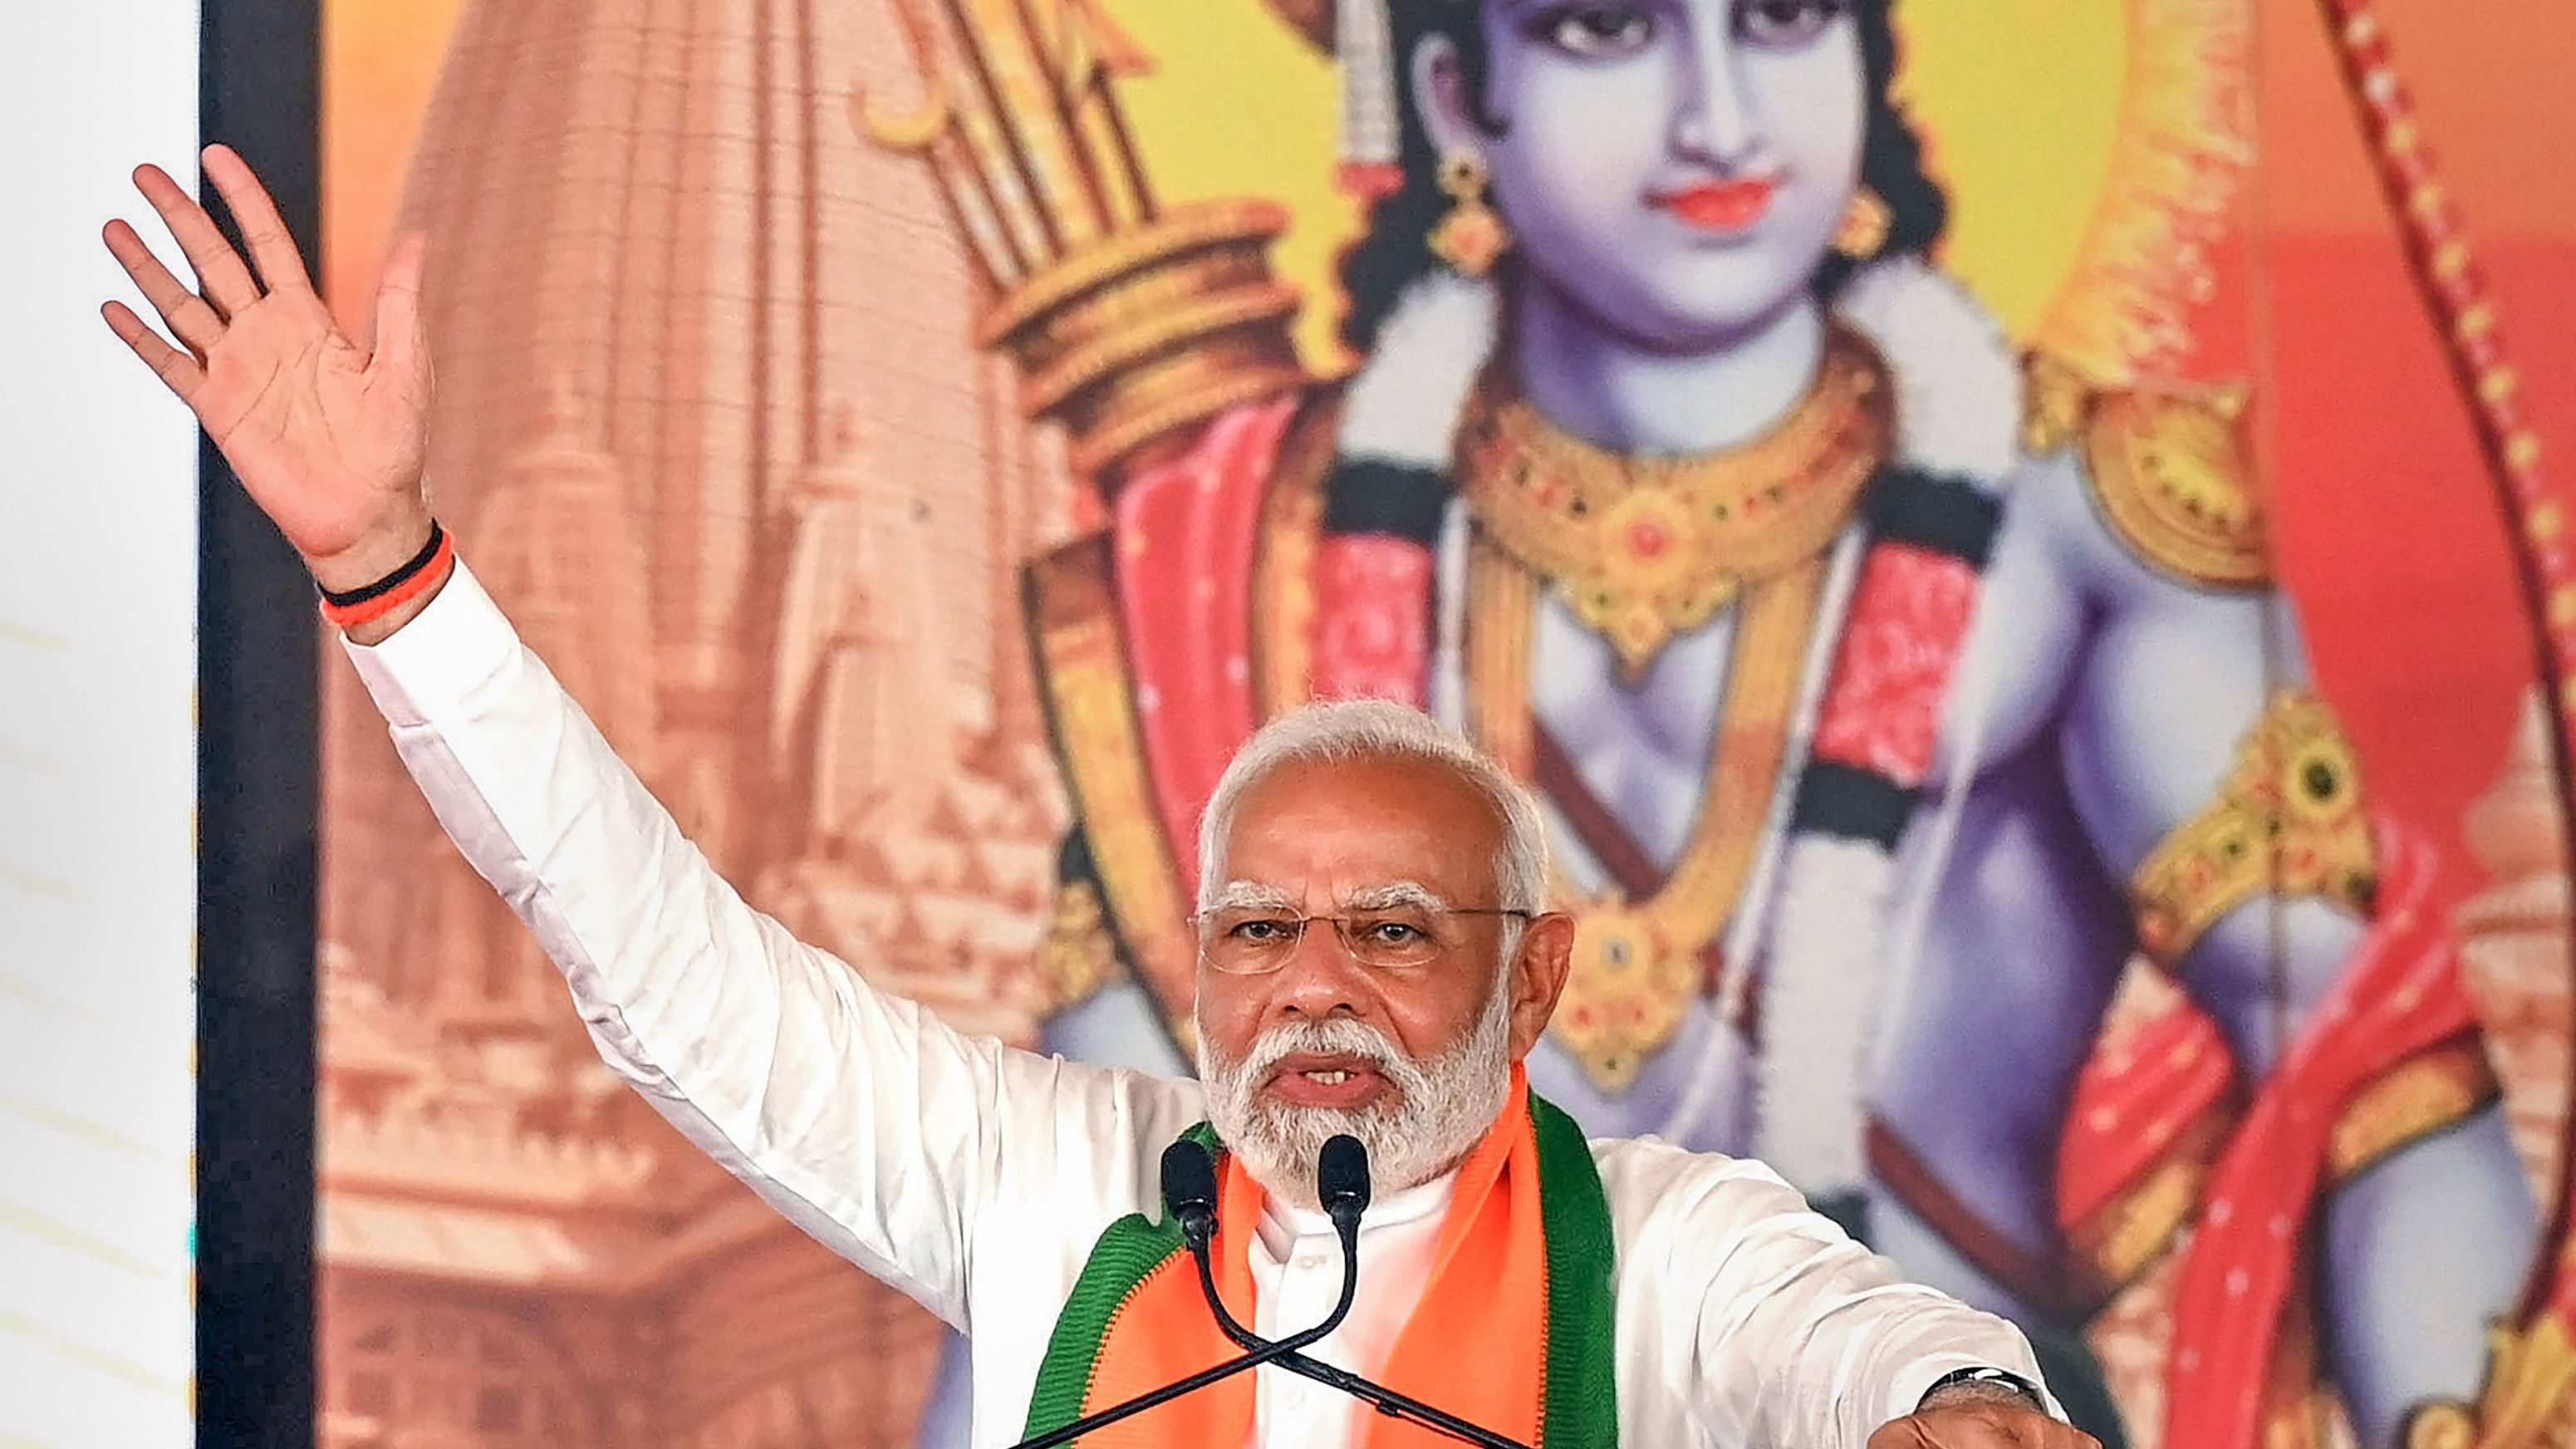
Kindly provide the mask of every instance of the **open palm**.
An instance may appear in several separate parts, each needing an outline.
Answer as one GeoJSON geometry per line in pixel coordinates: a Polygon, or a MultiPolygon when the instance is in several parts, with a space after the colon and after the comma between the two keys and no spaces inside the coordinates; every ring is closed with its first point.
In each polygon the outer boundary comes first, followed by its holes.
{"type": "Polygon", "coordinates": [[[377,299],[373,346],[363,346],[341,331],[317,292],[270,196],[238,154],[218,145],[205,151],[204,166],[238,221],[251,258],[247,264],[194,199],[158,167],[140,167],[135,182],[180,244],[202,290],[192,292],[160,262],[130,224],[110,222],[104,240],[179,343],[176,347],[120,302],[102,309],[110,326],[192,410],[253,497],[327,587],[348,587],[380,576],[417,549],[429,531],[422,484],[432,374],[419,315],[423,247],[408,238],[389,259],[377,299]]]}

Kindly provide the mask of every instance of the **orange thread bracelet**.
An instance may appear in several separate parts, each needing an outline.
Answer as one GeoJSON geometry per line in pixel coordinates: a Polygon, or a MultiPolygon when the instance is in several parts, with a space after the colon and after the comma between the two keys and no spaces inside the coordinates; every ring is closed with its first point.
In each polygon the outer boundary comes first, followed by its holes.
{"type": "Polygon", "coordinates": [[[322,614],[328,622],[344,630],[378,619],[417,599],[442,582],[452,568],[455,558],[453,537],[433,521],[432,537],[419,555],[383,579],[357,590],[340,593],[322,591],[322,614]]]}

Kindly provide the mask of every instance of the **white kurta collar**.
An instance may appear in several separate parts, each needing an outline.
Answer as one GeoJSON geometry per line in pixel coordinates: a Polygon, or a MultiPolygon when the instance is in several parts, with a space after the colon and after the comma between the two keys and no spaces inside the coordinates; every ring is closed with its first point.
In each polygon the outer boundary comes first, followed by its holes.
{"type": "MultiPolygon", "coordinates": [[[[1459,1174],[1454,1171],[1413,1187],[1375,1196],[1363,1221],[1363,1231],[1403,1225],[1446,1213],[1459,1174]]],[[[1302,1209],[1287,1205],[1267,1196],[1258,1230],[1263,1245],[1278,1257],[1286,1257],[1290,1245],[1303,1238],[1333,1236],[1334,1228],[1329,1217],[1319,1210],[1302,1209]]]]}

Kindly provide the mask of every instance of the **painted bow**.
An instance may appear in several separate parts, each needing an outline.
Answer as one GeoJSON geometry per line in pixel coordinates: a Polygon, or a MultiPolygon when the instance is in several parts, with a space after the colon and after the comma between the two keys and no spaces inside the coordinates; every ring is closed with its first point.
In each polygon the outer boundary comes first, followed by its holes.
{"type": "MultiPolygon", "coordinates": [[[[2405,246],[2410,271],[2473,421],[2534,642],[2536,671],[2545,693],[2564,860],[2576,865],[2576,814],[2569,791],[2576,777],[2576,696],[2568,688],[2576,662],[2576,579],[2567,550],[2565,506],[2544,477],[2542,443],[2524,411],[2494,302],[2427,146],[2410,97],[2394,69],[2386,28],[2369,0],[2319,0],[2320,10],[2382,188],[2405,246]]],[[[2562,1127],[2560,1166],[2543,1242],[2513,1322],[2497,1327],[2488,1383],[2474,1417],[2463,1407],[2440,1406],[2419,1416],[2411,1442],[2507,1449],[2539,1444],[2576,1383],[2576,1261],[2570,1258],[2576,1113],[2562,1127]]]]}

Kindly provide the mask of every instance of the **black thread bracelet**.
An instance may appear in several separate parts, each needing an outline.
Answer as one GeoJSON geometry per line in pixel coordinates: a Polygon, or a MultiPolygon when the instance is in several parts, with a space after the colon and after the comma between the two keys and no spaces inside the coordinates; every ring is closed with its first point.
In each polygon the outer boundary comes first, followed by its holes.
{"type": "Polygon", "coordinates": [[[354,590],[338,592],[322,589],[317,581],[317,590],[326,603],[338,608],[347,608],[362,604],[391,592],[408,582],[429,566],[437,554],[445,536],[440,525],[433,519],[428,541],[414,557],[384,578],[354,590]]]}

